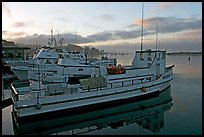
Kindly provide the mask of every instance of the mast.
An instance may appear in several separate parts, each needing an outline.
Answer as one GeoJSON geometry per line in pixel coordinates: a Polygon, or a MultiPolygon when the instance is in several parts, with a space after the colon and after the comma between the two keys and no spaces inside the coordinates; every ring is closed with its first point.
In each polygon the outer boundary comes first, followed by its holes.
{"type": "Polygon", "coordinates": [[[144,6],[144,2],[142,2],[142,32],[141,36],[142,34],[141,39],[141,50],[142,52],[143,40],[143,18],[144,6]]]}
{"type": "Polygon", "coordinates": [[[53,27],[51,30],[51,45],[52,47],[53,39],[53,27]]]}

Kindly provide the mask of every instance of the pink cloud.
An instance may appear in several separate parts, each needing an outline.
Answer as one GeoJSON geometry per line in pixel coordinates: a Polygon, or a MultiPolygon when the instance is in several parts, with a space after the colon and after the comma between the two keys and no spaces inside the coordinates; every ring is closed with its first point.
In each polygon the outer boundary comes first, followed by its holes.
{"type": "Polygon", "coordinates": [[[190,30],[182,33],[179,35],[185,39],[191,39],[198,40],[198,39],[202,40],[202,29],[199,29],[195,30],[190,30]]]}
{"type": "MultiPolygon", "coordinates": [[[[139,20],[136,20],[133,24],[141,26],[142,24],[142,20],[141,19],[137,19],[139,20]]],[[[143,25],[145,27],[149,26],[150,24],[149,20],[143,20],[143,25]]]]}

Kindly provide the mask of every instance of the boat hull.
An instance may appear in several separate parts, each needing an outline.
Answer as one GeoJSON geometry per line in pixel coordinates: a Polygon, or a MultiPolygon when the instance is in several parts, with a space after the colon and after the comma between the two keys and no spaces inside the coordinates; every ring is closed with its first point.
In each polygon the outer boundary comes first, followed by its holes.
{"type": "Polygon", "coordinates": [[[46,104],[42,104],[40,109],[38,110],[35,105],[31,106],[29,107],[31,108],[19,108],[18,111],[21,112],[17,114],[14,107],[13,110],[16,121],[20,123],[26,123],[43,119],[46,120],[50,119],[54,117],[56,118],[58,117],[69,116],[77,114],[84,113],[95,110],[112,107],[122,104],[140,101],[143,100],[148,99],[159,96],[159,94],[169,87],[170,85],[170,81],[166,81],[166,82],[151,87],[151,91],[144,92],[139,89],[133,91],[130,89],[126,92],[115,94],[109,95],[107,96],[103,95],[95,97],[91,97],[87,99],[79,99],[75,101],[66,101],[64,98],[60,99],[65,101],[63,101],[57,102],[49,105],[48,103],[46,104]],[[142,93],[140,94],[137,93],[142,93]]]}
{"type": "MultiPolygon", "coordinates": [[[[36,121],[24,124],[20,123],[13,122],[14,130],[14,132],[16,128],[16,134],[40,134],[48,134],[55,133],[55,129],[58,133],[59,132],[59,128],[57,127],[60,127],[60,131],[65,131],[77,129],[82,129],[90,126],[97,127],[96,130],[98,130],[105,127],[111,126],[111,128],[115,128],[115,124],[119,121],[121,122],[125,122],[127,126],[127,124],[131,124],[137,121],[142,120],[145,116],[145,120],[148,117],[154,117],[154,115],[162,114],[165,111],[169,110],[172,105],[171,88],[169,88],[161,92],[158,97],[154,97],[149,99],[146,99],[141,101],[118,105],[116,107],[112,106],[108,108],[102,109],[104,108],[96,108],[100,110],[91,110],[86,113],[81,114],[77,113],[73,114],[75,115],[69,116],[65,115],[64,117],[54,118],[52,117],[51,119],[47,120],[36,121]],[[41,129],[40,133],[39,133],[39,129],[41,129]]],[[[77,134],[76,132],[72,134],[77,134]]],[[[12,117],[13,119],[13,114],[12,117]]]]}

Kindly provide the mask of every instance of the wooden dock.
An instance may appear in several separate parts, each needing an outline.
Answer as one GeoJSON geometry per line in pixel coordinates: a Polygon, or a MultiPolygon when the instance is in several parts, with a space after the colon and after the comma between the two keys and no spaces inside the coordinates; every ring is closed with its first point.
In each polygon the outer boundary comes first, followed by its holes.
{"type": "MultiPolygon", "coordinates": [[[[6,81],[3,81],[3,76],[2,78],[2,109],[6,107],[11,105],[12,104],[11,95],[11,89],[10,88],[8,89],[4,89],[4,82],[6,81]]],[[[4,79],[6,77],[8,77],[4,75],[4,79]]],[[[9,76],[9,78],[11,77],[13,76],[9,76]]]]}
{"type": "Polygon", "coordinates": [[[2,89],[2,109],[6,107],[11,105],[12,104],[11,95],[11,90],[9,89],[2,89]]]}

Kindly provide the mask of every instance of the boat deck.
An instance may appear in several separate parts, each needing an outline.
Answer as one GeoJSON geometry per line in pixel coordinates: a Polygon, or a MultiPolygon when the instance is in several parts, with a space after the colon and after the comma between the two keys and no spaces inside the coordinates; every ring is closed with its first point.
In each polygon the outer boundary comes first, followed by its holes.
{"type": "Polygon", "coordinates": [[[33,90],[28,86],[24,87],[15,87],[13,84],[12,89],[13,97],[15,97],[17,101],[18,100],[24,100],[41,98],[48,97],[56,96],[61,95],[72,94],[76,94],[88,92],[96,92],[106,90],[110,90],[118,88],[125,88],[130,86],[137,85],[138,85],[140,89],[141,87],[144,83],[152,82],[156,80],[157,79],[149,78],[153,76],[143,76],[145,77],[141,77],[127,80],[126,81],[122,80],[115,80],[110,83],[106,83],[105,81],[99,81],[102,79],[97,78],[94,82],[94,78],[90,79],[91,80],[91,84],[90,85],[90,81],[84,81],[83,80],[82,85],[78,84],[70,85],[66,85],[57,83],[48,85],[46,85],[46,88],[41,90],[37,89],[33,90]],[[94,87],[93,85],[94,83],[94,87]]]}

